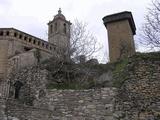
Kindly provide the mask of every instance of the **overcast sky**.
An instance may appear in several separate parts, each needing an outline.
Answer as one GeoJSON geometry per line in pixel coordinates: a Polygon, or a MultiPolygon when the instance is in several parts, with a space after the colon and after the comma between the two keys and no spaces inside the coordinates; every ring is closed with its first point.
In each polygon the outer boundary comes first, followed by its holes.
{"type": "MultiPolygon", "coordinates": [[[[67,20],[74,21],[74,19],[77,19],[84,22],[88,23],[89,30],[92,32],[103,45],[103,46],[107,45],[107,33],[105,28],[103,24],[102,18],[107,15],[123,11],[131,11],[133,15],[136,24],[137,30],[137,35],[139,29],[144,21],[144,14],[146,13],[146,9],[151,1],[152,0],[0,0],[0,27],[13,27],[20,30],[41,38],[46,40],[47,36],[47,25],[48,21],[53,19],[54,15],[56,15],[59,8],[61,8],[62,12],[65,16],[67,20]]],[[[106,46],[105,49],[103,49],[101,54],[106,54],[107,48],[106,46]]]]}

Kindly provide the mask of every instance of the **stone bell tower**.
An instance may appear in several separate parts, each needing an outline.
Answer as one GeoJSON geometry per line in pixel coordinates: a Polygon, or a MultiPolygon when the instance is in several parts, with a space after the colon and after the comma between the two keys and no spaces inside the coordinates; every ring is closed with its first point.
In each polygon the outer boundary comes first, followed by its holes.
{"type": "Polygon", "coordinates": [[[107,29],[108,33],[109,52],[110,62],[114,62],[120,59],[122,59],[126,57],[132,56],[135,52],[134,37],[133,37],[136,33],[136,29],[135,25],[131,12],[125,11],[123,12],[114,14],[106,16],[103,19],[104,24],[107,29]]]}
{"type": "Polygon", "coordinates": [[[55,44],[57,47],[59,51],[57,51],[65,55],[67,54],[70,46],[70,25],[71,25],[70,21],[67,21],[65,17],[62,13],[61,9],[59,9],[58,12],[58,14],[53,17],[55,18],[51,21],[49,21],[48,26],[48,39],[49,43],[55,44]]]}

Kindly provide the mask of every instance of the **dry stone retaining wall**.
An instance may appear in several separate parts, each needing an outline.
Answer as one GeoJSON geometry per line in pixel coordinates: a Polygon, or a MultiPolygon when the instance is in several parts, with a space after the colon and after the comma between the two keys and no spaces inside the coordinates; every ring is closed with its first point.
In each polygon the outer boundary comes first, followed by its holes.
{"type": "MultiPolygon", "coordinates": [[[[114,97],[116,93],[116,89],[114,88],[103,88],[101,89],[80,90],[55,90],[57,89],[47,91],[46,96],[43,97],[38,100],[35,100],[33,106],[28,106],[21,103],[15,100],[9,100],[7,104],[7,112],[6,110],[7,115],[11,118],[17,118],[17,120],[113,120],[114,104],[114,97]]],[[[13,120],[15,119],[10,119],[13,120]]]]}

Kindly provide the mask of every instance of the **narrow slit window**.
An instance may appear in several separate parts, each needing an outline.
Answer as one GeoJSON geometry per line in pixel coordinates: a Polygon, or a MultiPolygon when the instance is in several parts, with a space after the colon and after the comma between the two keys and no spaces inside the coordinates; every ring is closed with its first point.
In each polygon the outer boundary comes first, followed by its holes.
{"type": "Polygon", "coordinates": [[[53,27],[54,26],[50,25],[50,33],[54,32],[53,31],[53,27]]]}
{"type": "Polygon", "coordinates": [[[22,37],[21,33],[19,36],[20,40],[22,37]]]}
{"type": "Polygon", "coordinates": [[[42,43],[43,48],[44,47],[44,43],[42,43]]]}
{"type": "Polygon", "coordinates": [[[36,40],[34,38],[33,44],[37,43],[36,42],[36,40]]]}
{"type": "Polygon", "coordinates": [[[17,33],[14,33],[14,37],[17,37],[17,33]]]}
{"type": "Polygon", "coordinates": [[[27,40],[27,37],[25,35],[24,40],[27,40]]]}
{"type": "Polygon", "coordinates": [[[57,22],[56,24],[55,22],[54,27],[55,33],[57,30],[57,22]]]}
{"type": "Polygon", "coordinates": [[[31,40],[33,39],[29,38],[29,42],[31,42],[31,40]]]}
{"type": "Polygon", "coordinates": [[[66,35],[67,30],[66,32],[66,24],[64,22],[64,30],[63,30],[66,35]]]}

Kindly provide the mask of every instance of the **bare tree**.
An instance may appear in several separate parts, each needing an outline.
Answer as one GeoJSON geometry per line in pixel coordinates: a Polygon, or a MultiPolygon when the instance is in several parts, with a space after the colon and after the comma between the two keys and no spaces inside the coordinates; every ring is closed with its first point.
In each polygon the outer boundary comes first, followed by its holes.
{"type": "Polygon", "coordinates": [[[144,45],[151,48],[153,51],[153,49],[156,50],[160,50],[160,1],[158,0],[153,0],[152,3],[151,7],[149,9],[148,7],[148,12],[146,16],[145,17],[145,22],[142,28],[142,34],[143,40],[140,42],[144,45]]]}
{"type": "Polygon", "coordinates": [[[84,55],[87,57],[85,58],[91,58],[94,53],[98,52],[101,48],[100,44],[98,44],[96,37],[89,31],[87,29],[87,24],[83,22],[81,22],[77,20],[76,19],[73,25],[72,24],[71,32],[71,36],[70,43],[71,41],[70,48],[70,54],[72,59],[76,61],[77,61],[77,60],[79,56],[84,55]]]}
{"type": "MultiPolygon", "coordinates": [[[[56,87],[67,87],[71,88],[74,87],[76,88],[81,87],[85,87],[85,84],[92,85],[96,84],[95,83],[92,77],[91,72],[88,67],[89,66],[85,67],[87,65],[83,64],[77,67],[77,64],[71,64],[71,65],[64,61],[59,61],[54,58],[51,59],[45,62],[47,63],[51,63],[45,65],[47,70],[50,71],[49,79],[50,83],[48,86],[49,87],[55,86],[56,87]],[[83,69],[81,68],[83,65],[83,69]]],[[[72,27],[71,30],[70,49],[69,53],[71,56],[72,60],[73,60],[76,62],[80,62],[79,59],[80,61],[79,57],[85,55],[88,59],[92,57],[92,55],[98,51],[99,51],[101,46],[98,43],[97,45],[97,40],[95,36],[91,34],[91,32],[87,30],[87,24],[80,22],[77,20],[75,20],[75,22],[72,27]]]]}

